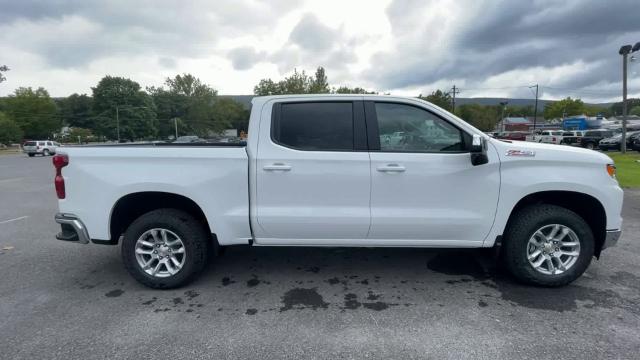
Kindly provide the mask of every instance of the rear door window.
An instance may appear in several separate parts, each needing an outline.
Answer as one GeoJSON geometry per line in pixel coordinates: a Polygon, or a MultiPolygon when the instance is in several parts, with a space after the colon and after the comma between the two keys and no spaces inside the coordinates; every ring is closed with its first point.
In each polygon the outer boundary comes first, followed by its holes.
{"type": "Polygon", "coordinates": [[[272,140],[278,144],[300,150],[315,151],[352,151],[354,147],[354,135],[353,102],[296,102],[294,103],[282,103],[273,120],[272,133],[272,140]]]}

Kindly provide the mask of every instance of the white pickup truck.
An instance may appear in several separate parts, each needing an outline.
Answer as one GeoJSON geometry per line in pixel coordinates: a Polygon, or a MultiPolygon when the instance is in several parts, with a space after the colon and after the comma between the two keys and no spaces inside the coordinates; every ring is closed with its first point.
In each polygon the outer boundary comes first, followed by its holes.
{"type": "Polygon", "coordinates": [[[615,244],[620,236],[623,193],[616,180],[614,162],[604,154],[585,149],[492,139],[447,111],[419,99],[369,95],[292,95],[253,98],[247,144],[211,144],[201,143],[65,147],[53,158],[59,212],[54,218],[63,228],[56,238],[70,242],[121,245],[123,263],[134,278],[152,288],[173,288],[187,283],[196,276],[219,247],[232,245],[490,248],[499,246],[501,260],[516,279],[533,285],[556,286],[567,284],[581,275],[602,250],[615,244]]]}

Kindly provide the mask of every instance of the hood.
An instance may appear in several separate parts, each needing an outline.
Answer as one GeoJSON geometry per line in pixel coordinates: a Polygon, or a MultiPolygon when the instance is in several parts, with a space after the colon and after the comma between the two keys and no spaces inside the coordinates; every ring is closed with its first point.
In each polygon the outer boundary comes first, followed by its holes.
{"type": "Polygon", "coordinates": [[[583,162],[587,162],[607,164],[612,164],[613,160],[608,156],[597,151],[565,145],[559,145],[520,141],[502,141],[495,139],[490,139],[491,143],[496,147],[502,160],[507,160],[528,159],[562,161],[583,162]],[[522,151],[523,155],[514,155],[513,151],[508,155],[509,150],[522,151]]]}

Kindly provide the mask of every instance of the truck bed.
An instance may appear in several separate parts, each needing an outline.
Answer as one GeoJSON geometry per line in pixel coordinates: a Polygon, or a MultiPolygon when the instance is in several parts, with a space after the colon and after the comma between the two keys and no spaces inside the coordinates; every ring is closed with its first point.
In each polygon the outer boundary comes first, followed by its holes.
{"type": "Polygon", "coordinates": [[[66,185],[66,198],[59,201],[61,213],[72,213],[85,220],[90,239],[110,240],[112,235],[109,226],[112,210],[124,196],[144,192],[160,192],[176,194],[189,199],[197,199],[197,204],[206,215],[211,229],[230,241],[238,241],[250,239],[248,187],[248,158],[244,144],[213,143],[195,144],[125,144],[61,147],[58,152],[69,155],[69,165],[62,170],[66,185]]]}

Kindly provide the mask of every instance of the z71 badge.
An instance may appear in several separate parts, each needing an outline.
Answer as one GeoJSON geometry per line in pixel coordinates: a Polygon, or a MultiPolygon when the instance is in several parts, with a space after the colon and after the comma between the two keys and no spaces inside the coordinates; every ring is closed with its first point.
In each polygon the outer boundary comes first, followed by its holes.
{"type": "Polygon", "coordinates": [[[535,151],[521,150],[509,150],[506,152],[506,156],[516,156],[531,157],[535,157],[535,151]]]}

